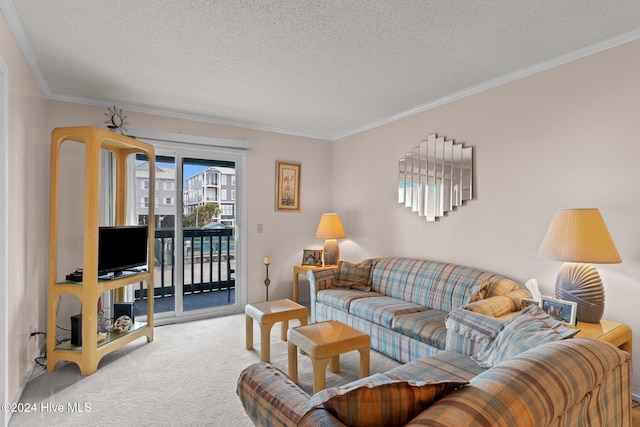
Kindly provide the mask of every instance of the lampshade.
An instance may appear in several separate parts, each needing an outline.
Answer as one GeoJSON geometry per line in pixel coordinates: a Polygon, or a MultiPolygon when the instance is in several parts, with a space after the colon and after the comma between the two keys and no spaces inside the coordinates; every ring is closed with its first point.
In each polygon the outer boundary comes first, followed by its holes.
{"type": "Polygon", "coordinates": [[[326,213],[322,215],[315,237],[321,239],[332,239],[347,238],[338,214],[336,213],[326,213]]]}
{"type": "Polygon", "coordinates": [[[554,216],[538,251],[539,257],[571,262],[592,263],[620,263],[621,259],[600,213],[598,209],[563,209],[557,211],[554,216]]]}
{"type": "Polygon", "coordinates": [[[316,238],[325,239],[324,250],[324,256],[323,260],[324,264],[334,265],[338,264],[340,253],[339,246],[336,239],[346,238],[346,235],[339,217],[337,213],[325,213],[322,216],[316,232],[316,238]]]}
{"type": "Polygon", "coordinates": [[[597,323],[601,320],[604,310],[604,288],[599,273],[590,263],[620,263],[621,259],[606,226],[598,209],[563,209],[556,212],[554,216],[538,251],[539,257],[565,261],[557,277],[555,292],[558,299],[577,302],[577,320],[585,322],[597,323]]]}

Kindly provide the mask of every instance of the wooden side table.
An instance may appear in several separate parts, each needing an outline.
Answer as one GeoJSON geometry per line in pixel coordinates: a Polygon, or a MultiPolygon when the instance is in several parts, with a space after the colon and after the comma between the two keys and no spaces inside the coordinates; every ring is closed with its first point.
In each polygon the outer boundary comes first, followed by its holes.
{"type": "Polygon", "coordinates": [[[308,311],[306,307],[291,301],[287,299],[250,304],[245,307],[246,323],[246,349],[253,349],[253,320],[257,321],[260,327],[261,343],[261,351],[260,358],[262,362],[270,363],[270,334],[273,325],[278,322],[282,322],[281,327],[281,339],[286,342],[287,338],[288,324],[289,320],[298,319],[301,325],[306,325],[308,322],[308,311]]]}
{"type": "Polygon", "coordinates": [[[360,352],[360,369],[359,374],[360,378],[368,376],[370,368],[370,337],[366,334],[341,323],[337,321],[330,320],[290,329],[288,333],[288,364],[289,374],[294,383],[298,383],[297,352],[298,348],[310,356],[313,370],[313,394],[326,388],[326,369],[329,362],[331,362],[331,370],[335,373],[339,372],[339,358],[340,354],[356,350],[360,352]]]}
{"type": "Polygon", "coordinates": [[[581,330],[575,337],[578,338],[592,338],[606,341],[616,346],[622,350],[632,354],[632,329],[626,324],[603,319],[598,323],[577,322],[576,328],[581,330]]]}
{"type": "Polygon", "coordinates": [[[306,274],[310,269],[321,268],[317,266],[305,265],[298,265],[293,267],[293,301],[298,303],[299,297],[299,274],[306,274]]]}

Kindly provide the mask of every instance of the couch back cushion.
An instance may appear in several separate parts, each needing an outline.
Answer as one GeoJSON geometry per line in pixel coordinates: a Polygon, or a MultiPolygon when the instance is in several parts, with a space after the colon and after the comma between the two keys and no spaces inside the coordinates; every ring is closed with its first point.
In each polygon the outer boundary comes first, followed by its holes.
{"type": "Polygon", "coordinates": [[[501,295],[519,287],[516,283],[505,277],[475,268],[462,266],[454,264],[428,260],[407,258],[381,258],[377,260],[372,272],[372,290],[390,296],[438,310],[449,312],[453,309],[469,303],[474,292],[483,281],[489,281],[486,297],[501,295]]]}

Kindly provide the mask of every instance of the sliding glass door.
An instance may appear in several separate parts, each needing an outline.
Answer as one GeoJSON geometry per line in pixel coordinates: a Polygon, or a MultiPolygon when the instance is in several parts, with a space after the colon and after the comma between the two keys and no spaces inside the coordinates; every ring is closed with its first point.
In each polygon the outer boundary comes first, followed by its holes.
{"type": "MultiPolygon", "coordinates": [[[[242,170],[243,158],[234,150],[193,150],[186,146],[157,147],[155,179],[156,194],[152,201],[148,193],[148,161],[140,157],[136,160],[135,203],[137,223],[144,224],[154,220],[156,229],[154,254],[155,262],[154,308],[156,323],[168,322],[181,317],[203,317],[240,310],[242,290],[237,288],[242,282],[242,252],[236,239],[242,219],[239,174],[242,170]],[[155,203],[155,218],[149,218],[147,214],[149,203],[155,203]]],[[[136,317],[145,313],[148,294],[145,289],[139,288],[134,291],[136,317]]]]}

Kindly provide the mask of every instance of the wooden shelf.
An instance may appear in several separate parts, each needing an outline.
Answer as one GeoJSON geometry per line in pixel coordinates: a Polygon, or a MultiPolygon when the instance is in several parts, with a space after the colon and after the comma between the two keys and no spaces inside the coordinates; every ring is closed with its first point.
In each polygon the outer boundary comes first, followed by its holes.
{"type": "MultiPolygon", "coordinates": [[[[103,148],[112,152],[115,160],[115,224],[103,225],[126,225],[127,162],[130,155],[137,153],[145,155],[149,162],[149,200],[154,201],[155,173],[155,151],[152,145],[96,127],[83,126],[53,129],[51,136],[50,220],[48,298],[47,371],[54,372],[57,362],[65,360],[77,363],[83,376],[95,373],[102,357],[136,339],[144,336],[150,343],[153,339],[153,303],[154,279],[152,271],[128,274],[109,280],[103,280],[98,277],[98,258],[100,158],[103,148]],[[59,198],[59,158],[61,145],[66,141],[75,141],[85,144],[85,169],[83,220],[83,282],[58,281],[57,255],[59,198]],[[147,282],[148,297],[146,323],[136,322],[130,331],[120,334],[110,333],[103,342],[97,343],[97,301],[104,292],[116,290],[116,301],[122,301],[124,287],[137,282],[147,282]],[[75,295],[82,304],[82,346],[72,346],[69,342],[56,344],[57,313],[56,306],[58,297],[64,294],[75,295]]],[[[148,254],[147,265],[154,266],[154,220],[148,223],[148,254]]],[[[148,217],[154,219],[154,203],[149,203],[148,217]]]]}

